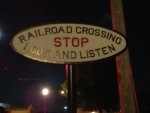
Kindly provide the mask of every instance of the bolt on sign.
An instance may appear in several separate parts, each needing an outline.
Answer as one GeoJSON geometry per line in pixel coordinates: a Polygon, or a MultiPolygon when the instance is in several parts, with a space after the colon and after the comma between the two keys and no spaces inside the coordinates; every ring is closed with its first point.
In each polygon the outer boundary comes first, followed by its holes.
{"type": "Polygon", "coordinates": [[[51,24],[33,27],[20,32],[14,36],[12,42],[11,40],[11,44],[14,50],[18,53],[26,57],[36,60],[44,62],[54,63],[61,64],[67,64],[85,62],[89,61],[93,61],[107,58],[116,55],[121,52],[126,48],[126,41],[124,37],[120,34],[111,30],[102,27],[90,25],[80,24],[67,24],[63,23],[65,24],[51,24]]]}

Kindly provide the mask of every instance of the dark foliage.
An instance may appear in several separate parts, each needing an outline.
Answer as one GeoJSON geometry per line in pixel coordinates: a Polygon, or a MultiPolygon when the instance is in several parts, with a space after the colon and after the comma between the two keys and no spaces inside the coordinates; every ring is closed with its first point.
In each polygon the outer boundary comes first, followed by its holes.
{"type": "Polygon", "coordinates": [[[77,85],[77,99],[78,107],[81,107],[85,109],[85,110],[89,110],[98,109],[96,110],[104,109],[108,111],[118,111],[119,109],[119,95],[118,90],[116,68],[115,63],[115,59],[110,59],[110,60],[102,62],[97,62],[84,64],[80,64],[76,65],[76,69],[77,85]]]}

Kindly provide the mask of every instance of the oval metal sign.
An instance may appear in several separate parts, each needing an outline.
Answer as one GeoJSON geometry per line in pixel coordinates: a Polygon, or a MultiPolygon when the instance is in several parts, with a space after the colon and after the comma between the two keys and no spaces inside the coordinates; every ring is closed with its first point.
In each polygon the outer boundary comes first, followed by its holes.
{"type": "Polygon", "coordinates": [[[45,25],[33,27],[25,30],[15,35],[11,43],[12,46],[15,51],[22,55],[32,59],[44,62],[55,63],[60,64],[75,63],[91,61],[99,60],[113,56],[123,51],[126,47],[126,41],[124,37],[120,34],[111,30],[101,27],[89,25],[81,24],[47,24],[49,25],[45,25]]]}

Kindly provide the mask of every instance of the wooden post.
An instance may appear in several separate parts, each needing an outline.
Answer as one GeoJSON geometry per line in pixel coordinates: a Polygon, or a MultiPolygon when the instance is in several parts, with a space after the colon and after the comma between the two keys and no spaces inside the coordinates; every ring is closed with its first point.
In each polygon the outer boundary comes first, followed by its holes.
{"type": "MultiPolygon", "coordinates": [[[[118,81],[120,97],[120,105],[121,109],[120,112],[123,113],[139,113],[137,102],[135,89],[133,79],[133,75],[130,62],[128,49],[125,51],[120,55],[116,57],[116,62],[118,77],[118,81]]],[[[113,30],[115,30],[125,35],[126,37],[125,25],[123,11],[122,4],[122,0],[110,0],[111,11],[112,17],[112,22],[113,30]]]]}

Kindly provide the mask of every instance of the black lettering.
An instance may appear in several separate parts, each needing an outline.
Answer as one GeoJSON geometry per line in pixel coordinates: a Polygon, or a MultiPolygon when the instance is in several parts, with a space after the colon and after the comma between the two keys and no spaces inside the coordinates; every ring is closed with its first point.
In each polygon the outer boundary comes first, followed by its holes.
{"type": "Polygon", "coordinates": [[[49,28],[45,28],[45,31],[46,35],[51,34],[51,29],[49,28]]]}
{"type": "Polygon", "coordinates": [[[28,40],[32,39],[30,38],[35,38],[35,36],[30,32],[28,32],[28,40]]]}
{"type": "Polygon", "coordinates": [[[38,37],[38,33],[36,29],[34,32],[35,32],[36,37],[38,37]]]}
{"type": "Polygon", "coordinates": [[[97,52],[98,56],[100,56],[100,48],[94,50],[97,52]]]}
{"type": "Polygon", "coordinates": [[[82,51],[81,51],[79,52],[80,56],[81,59],[85,59],[87,57],[83,56],[82,51]]]}
{"type": "Polygon", "coordinates": [[[104,38],[106,37],[107,32],[105,31],[101,31],[101,37],[104,38]]]}
{"type": "Polygon", "coordinates": [[[108,31],[106,38],[107,39],[109,39],[109,35],[110,35],[108,31]]]}
{"type": "Polygon", "coordinates": [[[99,36],[100,35],[100,31],[101,30],[97,29],[95,31],[95,36],[99,36]]]}
{"type": "Polygon", "coordinates": [[[122,40],[120,37],[117,37],[115,41],[116,44],[121,44],[122,40]]]}
{"type": "Polygon", "coordinates": [[[90,57],[95,57],[95,55],[94,50],[89,50],[89,53],[90,57]]]}
{"type": "Polygon", "coordinates": [[[82,32],[81,31],[81,27],[76,27],[76,33],[81,34],[82,32]]]}
{"type": "Polygon", "coordinates": [[[62,51],[62,58],[65,59],[69,59],[69,51],[62,51]]]}
{"type": "Polygon", "coordinates": [[[57,29],[57,27],[52,27],[51,30],[52,28],[52,33],[55,34],[58,32],[57,29]]]}
{"type": "Polygon", "coordinates": [[[88,28],[87,27],[83,27],[82,32],[82,34],[88,34],[88,28]]]}
{"type": "Polygon", "coordinates": [[[100,48],[102,49],[103,55],[109,54],[106,49],[108,48],[105,47],[100,48]]]}
{"type": "Polygon", "coordinates": [[[66,29],[67,33],[72,33],[72,27],[71,26],[67,26],[66,29]]]}
{"type": "Polygon", "coordinates": [[[18,38],[20,41],[22,43],[27,41],[24,35],[19,36],[18,38]]]}
{"type": "Polygon", "coordinates": [[[70,57],[71,59],[75,59],[76,57],[76,52],[75,51],[71,51],[70,53],[70,57]]]}
{"type": "Polygon", "coordinates": [[[45,34],[44,33],[42,34],[40,29],[37,30],[39,36],[44,36],[45,34]]]}
{"type": "Polygon", "coordinates": [[[112,34],[111,33],[108,39],[113,41],[114,42],[116,38],[116,35],[112,36],[114,35],[112,34]]]}
{"type": "Polygon", "coordinates": [[[62,26],[60,26],[58,33],[62,33],[60,32],[64,33],[65,33],[65,32],[62,26]]]}
{"type": "Polygon", "coordinates": [[[89,35],[93,35],[94,33],[94,29],[93,28],[89,28],[88,33],[89,35]]]}
{"type": "Polygon", "coordinates": [[[113,44],[110,45],[112,46],[108,46],[109,51],[111,52],[116,51],[116,50],[113,44]]]}

